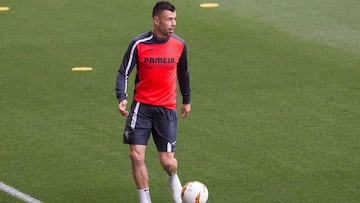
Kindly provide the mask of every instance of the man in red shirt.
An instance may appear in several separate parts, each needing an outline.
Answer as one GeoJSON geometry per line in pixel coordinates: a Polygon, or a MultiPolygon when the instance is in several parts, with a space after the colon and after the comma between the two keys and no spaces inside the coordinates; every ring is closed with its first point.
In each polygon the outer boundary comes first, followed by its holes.
{"type": "Polygon", "coordinates": [[[116,88],[116,93],[119,104],[118,107],[121,114],[127,118],[124,133],[123,142],[130,145],[130,158],[132,162],[132,169],[134,178],[138,191],[140,203],[147,203],[151,202],[148,182],[148,174],[145,162],[145,157],[146,147],[151,134],[158,150],[160,162],[167,174],[174,202],[181,203],[181,191],[182,187],[177,172],[178,163],[174,156],[176,144],[177,123],[176,100],[176,85],[178,81],[182,97],[181,116],[185,119],[189,114],[191,109],[190,102],[190,85],[189,74],[187,66],[187,55],[185,42],[181,38],[174,34],[176,23],[176,12],[175,8],[171,3],[164,1],[158,1],[153,8],[153,30],[142,34],[134,38],[131,42],[124,56],[117,75],[116,88]],[[136,64],[137,70],[135,84],[134,96],[130,111],[126,111],[127,101],[127,89],[128,77],[136,64]]]}

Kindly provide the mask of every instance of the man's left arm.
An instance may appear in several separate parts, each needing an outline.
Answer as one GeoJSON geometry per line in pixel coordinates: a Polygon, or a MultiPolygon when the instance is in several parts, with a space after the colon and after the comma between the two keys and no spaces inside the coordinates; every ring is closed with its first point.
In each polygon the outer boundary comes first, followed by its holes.
{"type": "Polygon", "coordinates": [[[188,68],[187,58],[187,54],[186,45],[184,45],[184,48],[181,56],[177,65],[177,76],[179,84],[181,94],[183,98],[182,104],[181,107],[181,115],[183,118],[187,117],[191,110],[190,101],[191,90],[190,85],[190,78],[188,68]]]}

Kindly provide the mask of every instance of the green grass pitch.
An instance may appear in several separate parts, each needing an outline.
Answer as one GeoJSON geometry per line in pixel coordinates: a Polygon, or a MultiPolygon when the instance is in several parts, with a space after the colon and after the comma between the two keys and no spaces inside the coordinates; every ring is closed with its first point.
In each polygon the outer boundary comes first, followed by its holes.
{"type": "MultiPolygon", "coordinates": [[[[187,41],[192,90],[192,111],[189,118],[179,120],[177,155],[182,183],[198,179],[208,186],[210,203],[231,202],[360,202],[360,11],[358,0],[308,0],[300,1],[218,0],[219,8],[204,9],[199,7],[201,0],[174,0],[177,10],[177,34],[187,41]]],[[[0,12],[0,181],[46,203],[137,202],[138,198],[132,177],[127,145],[122,145],[123,118],[118,113],[114,90],[116,73],[122,57],[132,37],[138,34],[152,29],[151,10],[155,1],[119,0],[115,1],[55,0],[0,0],[0,6],[8,6],[11,10],[0,12]],[[95,68],[92,72],[72,72],[71,67],[88,66],[95,68]]],[[[160,167],[153,142],[148,147],[147,161],[152,199],[156,203],[171,202],[166,176],[160,167]]],[[[0,202],[13,203],[21,201],[0,190],[0,202]]]]}

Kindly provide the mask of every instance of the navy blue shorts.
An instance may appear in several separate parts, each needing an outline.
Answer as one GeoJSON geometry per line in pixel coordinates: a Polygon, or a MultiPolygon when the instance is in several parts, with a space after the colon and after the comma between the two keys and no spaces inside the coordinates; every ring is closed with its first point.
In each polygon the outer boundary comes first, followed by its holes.
{"type": "Polygon", "coordinates": [[[127,118],[126,123],[123,139],[123,143],[128,144],[132,144],[147,145],[151,134],[155,143],[157,147],[158,151],[165,152],[174,152],[176,146],[177,124],[177,114],[176,110],[167,109],[163,107],[147,105],[133,100],[129,114],[127,118]]]}

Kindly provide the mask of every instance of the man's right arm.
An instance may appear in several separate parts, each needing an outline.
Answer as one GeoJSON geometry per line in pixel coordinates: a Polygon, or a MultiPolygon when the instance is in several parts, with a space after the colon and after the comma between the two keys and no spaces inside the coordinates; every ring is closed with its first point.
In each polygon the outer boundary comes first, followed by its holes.
{"type": "Polygon", "coordinates": [[[116,89],[115,87],[116,92],[116,96],[119,103],[122,101],[127,99],[127,89],[128,77],[137,62],[137,50],[134,41],[132,41],[123,57],[121,64],[119,68],[116,80],[116,89]]]}

